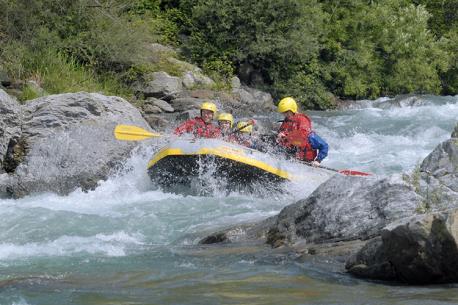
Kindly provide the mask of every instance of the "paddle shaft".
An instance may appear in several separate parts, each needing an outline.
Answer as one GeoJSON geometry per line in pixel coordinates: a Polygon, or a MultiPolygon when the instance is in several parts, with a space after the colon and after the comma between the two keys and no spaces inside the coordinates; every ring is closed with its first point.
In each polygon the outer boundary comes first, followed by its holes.
{"type": "MultiPolygon", "coordinates": [[[[319,168],[321,168],[336,172],[346,175],[351,176],[370,176],[371,174],[369,173],[358,171],[346,169],[342,170],[339,170],[332,168],[320,165],[319,168]]],[[[306,164],[310,166],[315,167],[310,163],[312,162],[303,162],[306,164]]]]}

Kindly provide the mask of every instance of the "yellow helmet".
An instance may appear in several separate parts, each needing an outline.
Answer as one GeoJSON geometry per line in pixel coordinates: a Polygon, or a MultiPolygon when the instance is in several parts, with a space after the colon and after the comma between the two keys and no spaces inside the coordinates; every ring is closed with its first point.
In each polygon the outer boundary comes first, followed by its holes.
{"type": "Polygon", "coordinates": [[[296,101],[291,97],[286,97],[281,100],[278,105],[278,112],[283,113],[287,111],[292,111],[293,113],[297,113],[297,109],[298,109],[296,101]]]}
{"type": "Polygon", "coordinates": [[[219,121],[228,121],[230,122],[230,126],[232,129],[234,119],[233,118],[232,114],[228,113],[223,113],[219,114],[219,115],[217,119],[219,121]]]}
{"type": "Polygon", "coordinates": [[[215,104],[211,102],[203,102],[201,105],[200,110],[208,110],[213,112],[214,113],[218,112],[217,111],[217,108],[215,104]]]}
{"type": "Polygon", "coordinates": [[[248,122],[241,121],[237,123],[237,130],[244,133],[251,133],[253,129],[253,127],[250,123],[250,125],[248,125],[248,122]]]}

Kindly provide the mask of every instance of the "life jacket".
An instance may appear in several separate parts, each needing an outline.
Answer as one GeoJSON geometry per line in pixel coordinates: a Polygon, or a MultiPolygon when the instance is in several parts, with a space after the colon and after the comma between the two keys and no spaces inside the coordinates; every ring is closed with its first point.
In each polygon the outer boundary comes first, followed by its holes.
{"type": "Polygon", "coordinates": [[[190,119],[184,122],[179,126],[175,129],[174,133],[177,135],[181,135],[184,133],[188,133],[192,134],[196,137],[211,138],[217,138],[221,136],[221,132],[219,128],[215,125],[211,123],[205,123],[201,117],[195,117],[194,119],[190,119]]]}
{"type": "Polygon", "coordinates": [[[309,140],[309,136],[311,131],[306,132],[303,130],[296,130],[289,133],[284,139],[284,143],[288,143],[283,147],[291,148],[295,148],[296,154],[295,152],[295,157],[300,160],[308,161],[310,162],[316,159],[318,152],[315,148],[314,150],[309,140]]]}
{"type": "Polygon", "coordinates": [[[283,133],[287,134],[293,131],[295,131],[300,130],[307,134],[311,132],[312,128],[312,123],[310,119],[307,115],[299,113],[296,113],[290,117],[285,119],[280,127],[279,132],[279,133],[283,133]]]}
{"type": "Polygon", "coordinates": [[[317,156],[318,152],[317,150],[313,149],[308,139],[308,135],[307,137],[307,140],[304,142],[306,142],[304,146],[297,150],[296,154],[296,158],[300,160],[302,160],[310,162],[315,160],[317,156]]]}

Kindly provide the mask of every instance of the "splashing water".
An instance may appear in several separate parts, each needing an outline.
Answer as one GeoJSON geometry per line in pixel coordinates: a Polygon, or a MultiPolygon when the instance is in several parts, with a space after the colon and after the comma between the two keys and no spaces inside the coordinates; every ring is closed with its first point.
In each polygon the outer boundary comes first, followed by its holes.
{"type": "MultiPolygon", "coordinates": [[[[240,223],[257,221],[275,215],[285,206],[307,196],[312,190],[300,185],[284,185],[291,191],[286,194],[274,194],[261,198],[254,195],[222,192],[210,197],[184,196],[166,193],[154,189],[146,172],[146,163],[162,144],[153,139],[142,144],[134,152],[121,171],[90,192],[76,191],[67,196],[48,194],[33,195],[17,200],[0,200],[0,304],[217,304],[382,304],[455,304],[458,300],[456,289],[440,286],[423,288],[391,286],[356,280],[342,273],[340,267],[331,260],[325,262],[313,261],[298,263],[291,257],[273,254],[265,245],[244,245],[200,246],[196,243],[207,233],[240,223]]],[[[323,165],[339,169],[349,168],[384,175],[410,171],[441,142],[449,138],[458,118],[458,97],[425,97],[421,107],[403,103],[393,106],[390,100],[362,103],[363,107],[340,111],[310,112],[316,132],[330,143],[330,153],[323,165]]]]}

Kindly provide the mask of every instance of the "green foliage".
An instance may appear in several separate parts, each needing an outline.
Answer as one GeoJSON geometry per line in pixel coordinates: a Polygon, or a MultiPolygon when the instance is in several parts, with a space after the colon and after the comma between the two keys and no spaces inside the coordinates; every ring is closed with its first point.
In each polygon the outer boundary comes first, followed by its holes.
{"type": "MultiPolygon", "coordinates": [[[[95,74],[93,70],[86,68],[77,61],[52,47],[35,51],[28,49],[21,44],[16,42],[8,45],[1,54],[2,61],[8,63],[6,67],[9,74],[17,79],[28,80],[32,80],[44,89],[49,94],[68,92],[86,91],[89,92],[103,92],[109,95],[116,95],[127,97],[132,95],[129,89],[118,80],[116,76],[109,74],[95,74]],[[11,56],[14,47],[17,51],[14,57],[11,56]],[[14,58],[10,62],[8,58],[14,58]]],[[[23,89],[21,100],[28,100],[43,95],[32,86],[26,85],[23,89]]]]}
{"type": "Polygon", "coordinates": [[[226,58],[219,58],[215,59],[211,59],[204,62],[203,67],[204,72],[212,78],[217,81],[224,82],[228,82],[230,78],[234,75],[234,68],[231,61],[226,58]]]}
{"type": "Polygon", "coordinates": [[[429,13],[433,16],[430,18],[428,23],[431,30],[438,37],[442,36],[451,30],[458,28],[458,0],[432,0],[414,0],[413,3],[419,5],[424,5],[429,13]]]}
{"type": "MultiPolygon", "coordinates": [[[[31,79],[39,83],[50,93],[81,90],[97,90],[127,96],[131,94],[127,87],[140,77],[154,71],[165,71],[172,75],[181,76],[185,68],[176,58],[177,54],[151,54],[148,47],[153,41],[180,48],[180,55],[198,64],[217,84],[216,89],[229,89],[229,79],[235,74],[250,84],[269,91],[277,98],[287,95],[295,96],[305,108],[324,109],[333,107],[334,96],[357,99],[408,93],[458,94],[458,0],[429,1],[423,0],[388,0],[382,1],[348,0],[329,1],[321,0],[268,0],[248,1],[226,0],[0,0],[0,64],[13,79],[25,81],[31,79]],[[256,81],[249,75],[248,70],[255,72],[256,81]]],[[[23,97],[28,99],[39,93],[32,87],[25,87],[23,97]]]]}
{"type": "Polygon", "coordinates": [[[22,89],[22,93],[20,97],[19,98],[20,101],[25,101],[34,99],[42,96],[41,93],[36,90],[33,86],[27,85],[22,89]]]}
{"type": "Polygon", "coordinates": [[[442,71],[441,75],[442,89],[442,94],[454,95],[458,93],[458,31],[458,27],[451,30],[445,34],[442,38],[440,42],[443,50],[449,54],[448,58],[449,64],[449,69],[442,71]]]}
{"type": "Polygon", "coordinates": [[[357,98],[369,97],[374,98],[380,95],[390,95],[404,93],[439,93],[441,88],[440,73],[448,69],[447,54],[441,47],[439,43],[428,29],[428,22],[430,15],[423,6],[417,6],[410,4],[406,1],[384,1],[367,5],[362,0],[346,1],[347,6],[332,7],[326,6],[330,13],[329,32],[325,42],[325,48],[322,59],[326,62],[325,67],[332,77],[326,81],[328,87],[338,96],[357,98]]]}
{"type": "Polygon", "coordinates": [[[222,60],[231,62],[230,66],[237,68],[246,63],[262,74],[267,84],[274,85],[281,82],[286,83],[291,77],[291,71],[304,63],[312,61],[317,56],[319,48],[317,38],[321,33],[321,24],[323,17],[318,4],[314,1],[305,1],[285,0],[281,1],[269,0],[254,1],[218,0],[209,0],[205,1],[195,1],[190,11],[192,23],[190,35],[184,46],[187,53],[196,63],[209,65],[208,61],[222,60]]]}

